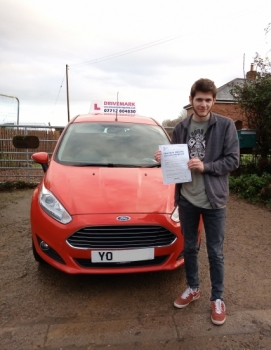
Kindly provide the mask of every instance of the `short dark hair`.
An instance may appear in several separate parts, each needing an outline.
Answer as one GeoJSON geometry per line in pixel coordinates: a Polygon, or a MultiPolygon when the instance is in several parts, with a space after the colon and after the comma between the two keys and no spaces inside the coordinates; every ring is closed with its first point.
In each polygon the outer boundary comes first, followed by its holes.
{"type": "Polygon", "coordinates": [[[197,92],[204,92],[204,93],[208,92],[212,93],[213,97],[214,98],[215,98],[217,93],[217,89],[213,81],[209,79],[207,79],[201,78],[194,83],[191,88],[190,95],[193,99],[194,98],[197,92]]]}

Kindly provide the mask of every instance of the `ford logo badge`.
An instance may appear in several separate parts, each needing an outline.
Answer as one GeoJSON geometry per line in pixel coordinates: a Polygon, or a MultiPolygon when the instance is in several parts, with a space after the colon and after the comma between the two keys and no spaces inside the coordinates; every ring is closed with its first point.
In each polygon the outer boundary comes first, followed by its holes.
{"type": "Polygon", "coordinates": [[[128,216],[118,216],[116,219],[119,221],[127,221],[132,219],[128,216]]]}

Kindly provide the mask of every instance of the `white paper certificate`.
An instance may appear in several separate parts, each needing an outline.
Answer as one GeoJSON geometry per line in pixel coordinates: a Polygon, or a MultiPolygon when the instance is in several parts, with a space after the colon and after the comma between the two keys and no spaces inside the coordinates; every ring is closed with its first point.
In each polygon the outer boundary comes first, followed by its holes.
{"type": "Polygon", "coordinates": [[[188,148],[187,144],[173,144],[169,145],[160,145],[159,149],[161,152],[161,163],[163,179],[163,184],[181,183],[190,182],[192,181],[191,172],[188,168],[187,164],[189,160],[188,148]]]}

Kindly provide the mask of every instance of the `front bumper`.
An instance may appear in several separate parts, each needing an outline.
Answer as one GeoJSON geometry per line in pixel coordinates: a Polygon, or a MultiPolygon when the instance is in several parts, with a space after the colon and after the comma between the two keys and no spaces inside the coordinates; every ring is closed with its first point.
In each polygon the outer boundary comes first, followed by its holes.
{"type": "MultiPolygon", "coordinates": [[[[169,214],[131,214],[130,217],[129,225],[157,225],[166,228],[175,236],[175,240],[171,244],[164,246],[154,246],[154,259],[149,260],[115,263],[93,263],[91,259],[93,249],[89,248],[83,249],[73,247],[66,241],[69,237],[79,230],[85,227],[98,226],[109,226],[120,225],[116,218],[124,213],[91,215],[75,215],[69,224],[64,225],[54,220],[43,211],[38,204],[32,204],[31,211],[31,225],[33,241],[38,254],[48,263],[58,269],[67,273],[74,274],[103,274],[126,273],[146,272],[168,270],[176,269],[184,263],[182,255],[183,249],[183,239],[179,224],[172,221],[169,214]],[[50,248],[46,250],[42,250],[40,245],[43,240],[50,248]]],[[[104,246],[102,250],[112,250],[112,247],[108,249],[104,246]]],[[[135,247],[128,249],[135,249],[135,247]]]]}

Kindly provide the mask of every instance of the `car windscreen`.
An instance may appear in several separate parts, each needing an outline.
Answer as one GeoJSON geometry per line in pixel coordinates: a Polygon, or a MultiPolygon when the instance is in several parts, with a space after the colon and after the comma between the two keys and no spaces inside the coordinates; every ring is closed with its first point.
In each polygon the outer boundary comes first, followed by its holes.
{"type": "Polygon", "coordinates": [[[125,166],[146,167],[157,166],[158,164],[154,159],[154,153],[158,148],[159,145],[169,144],[170,142],[165,132],[160,126],[153,125],[113,122],[90,122],[88,123],[76,123],[70,124],[62,138],[61,142],[56,153],[55,160],[62,164],[78,166],[125,166]]]}

